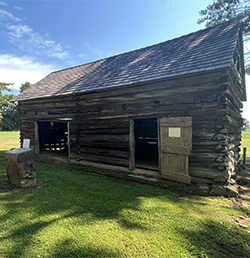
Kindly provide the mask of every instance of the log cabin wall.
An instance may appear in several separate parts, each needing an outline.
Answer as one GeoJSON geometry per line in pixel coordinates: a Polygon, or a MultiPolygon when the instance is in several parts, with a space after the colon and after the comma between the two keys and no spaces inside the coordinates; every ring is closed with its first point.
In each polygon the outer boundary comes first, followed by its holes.
{"type": "Polygon", "coordinates": [[[131,119],[145,118],[176,117],[191,116],[193,120],[193,148],[189,163],[189,173],[194,183],[204,182],[209,183],[223,183],[227,182],[239,161],[240,129],[242,122],[240,111],[242,107],[241,98],[241,83],[237,84],[233,69],[223,69],[211,72],[196,74],[169,79],[164,81],[147,84],[135,85],[81,94],[74,94],[65,96],[19,101],[21,140],[25,138],[31,139],[31,148],[35,148],[35,128],[37,121],[43,121],[58,122],[59,118],[73,118],[70,122],[70,161],[75,164],[79,163],[83,160],[129,167],[129,131],[131,119]]]}

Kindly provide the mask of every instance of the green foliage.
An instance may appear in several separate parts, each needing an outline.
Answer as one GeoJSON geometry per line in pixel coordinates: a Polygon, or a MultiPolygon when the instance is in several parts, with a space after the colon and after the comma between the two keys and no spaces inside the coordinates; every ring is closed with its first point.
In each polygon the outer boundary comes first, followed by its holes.
{"type": "Polygon", "coordinates": [[[4,90],[5,90],[10,92],[11,90],[7,87],[13,84],[9,83],[0,82],[0,92],[4,90]]]}
{"type": "MultiPolygon", "coordinates": [[[[4,103],[2,106],[2,122],[0,125],[0,130],[3,131],[15,131],[19,130],[19,121],[18,112],[18,108],[17,104],[13,103],[8,103],[10,104],[4,103]]],[[[9,102],[10,100],[14,98],[14,95],[12,94],[10,95],[5,95],[5,99],[9,102]]]]}
{"type": "Polygon", "coordinates": [[[2,107],[4,104],[7,105],[11,104],[6,96],[9,96],[7,95],[3,95],[2,92],[5,91],[11,92],[11,90],[7,87],[13,84],[9,83],[0,82],[0,124],[1,122],[3,117],[2,116],[2,107]]]}
{"type": "MultiPolygon", "coordinates": [[[[249,257],[249,251],[250,235],[247,230],[238,226],[233,219],[248,216],[250,210],[199,203],[196,198],[194,201],[182,198],[179,195],[160,188],[112,178],[87,172],[73,167],[35,163],[40,184],[36,189],[14,189],[11,193],[6,180],[4,153],[2,150],[0,154],[0,258],[23,257],[27,258],[40,257],[54,258],[69,257],[182,257],[218,258],[231,257],[249,257]]],[[[9,149],[18,145],[18,136],[16,132],[0,132],[0,143],[4,138],[4,143],[0,146],[1,150],[9,149]],[[16,144],[8,139],[13,134],[16,139],[16,144]]]]}
{"type": "MultiPolygon", "coordinates": [[[[0,83],[0,131],[14,131],[19,130],[19,122],[18,111],[18,107],[17,103],[11,103],[10,100],[14,98],[14,94],[10,94],[2,95],[2,90],[11,92],[11,90],[7,87],[13,84],[0,83]]],[[[29,82],[24,82],[20,87],[20,92],[22,92],[26,90],[32,86],[29,82]]]]}
{"type": "Polygon", "coordinates": [[[248,121],[248,120],[243,118],[243,126],[242,131],[249,131],[250,129],[250,121],[248,121]]]}
{"type": "Polygon", "coordinates": [[[250,163],[250,131],[244,131],[242,134],[241,152],[241,155],[243,155],[243,148],[246,147],[247,149],[247,163],[250,163]]]}
{"type": "Polygon", "coordinates": [[[29,82],[26,81],[25,83],[21,84],[20,89],[19,89],[21,93],[26,90],[32,86],[29,82]]]}
{"type": "Polygon", "coordinates": [[[13,94],[7,94],[3,95],[2,92],[2,91],[6,91],[11,92],[11,90],[7,87],[13,84],[8,83],[4,83],[0,82],[0,130],[5,131],[19,130],[18,121],[18,114],[17,105],[13,103],[10,102],[11,98],[12,100],[14,96],[13,94]]]}
{"type": "MultiPolygon", "coordinates": [[[[250,42],[250,0],[214,0],[212,4],[207,6],[206,9],[200,11],[199,14],[203,17],[198,20],[198,25],[206,21],[206,27],[214,26],[215,25],[229,20],[238,17],[242,19],[242,29],[244,37],[245,42],[250,42]]],[[[248,73],[250,72],[250,52],[248,48],[245,53],[245,66],[248,73]]]]}

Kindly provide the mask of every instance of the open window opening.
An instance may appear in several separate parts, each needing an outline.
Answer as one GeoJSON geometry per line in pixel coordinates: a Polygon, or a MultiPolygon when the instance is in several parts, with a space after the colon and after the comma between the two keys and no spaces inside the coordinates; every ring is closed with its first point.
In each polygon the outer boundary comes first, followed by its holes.
{"type": "Polygon", "coordinates": [[[135,147],[135,167],[140,168],[153,170],[157,170],[158,172],[158,140],[157,119],[155,118],[153,119],[135,119],[134,122],[135,147]]]}
{"type": "Polygon", "coordinates": [[[39,147],[40,153],[49,152],[51,152],[64,155],[68,155],[68,125],[67,123],[47,122],[38,122],[39,147]]]}

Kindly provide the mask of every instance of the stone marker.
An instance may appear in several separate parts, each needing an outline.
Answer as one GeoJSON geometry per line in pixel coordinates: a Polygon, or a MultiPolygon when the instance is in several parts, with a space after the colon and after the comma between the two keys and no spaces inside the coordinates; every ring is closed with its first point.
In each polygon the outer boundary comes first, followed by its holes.
{"type": "Polygon", "coordinates": [[[16,186],[21,187],[31,187],[36,186],[36,170],[34,164],[33,156],[33,152],[31,149],[27,148],[17,148],[19,149],[15,149],[5,152],[6,162],[6,166],[7,176],[10,183],[16,186]]]}

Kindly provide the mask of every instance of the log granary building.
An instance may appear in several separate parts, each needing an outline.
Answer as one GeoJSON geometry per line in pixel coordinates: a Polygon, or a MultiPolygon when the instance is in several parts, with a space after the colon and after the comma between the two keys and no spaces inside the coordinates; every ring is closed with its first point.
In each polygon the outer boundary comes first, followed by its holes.
{"type": "Polygon", "coordinates": [[[52,156],[62,154],[68,157],[69,163],[95,169],[130,175],[139,175],[169,181],[175,181],[187,184],[205,182],[210,185],[226,185],[235,172],[240,159],[240,149],[242,120],[241,115],[242,101],[246,101],[246,92],[244,74],[244,62],[241,23],[238,19],[228,22],[174,39],[147,47],[71,68],[53,72],[14,99],[19,105],[21,142],[25,139],[31,139],[31,147],[38,156],[48,153],[52,156]]]}

